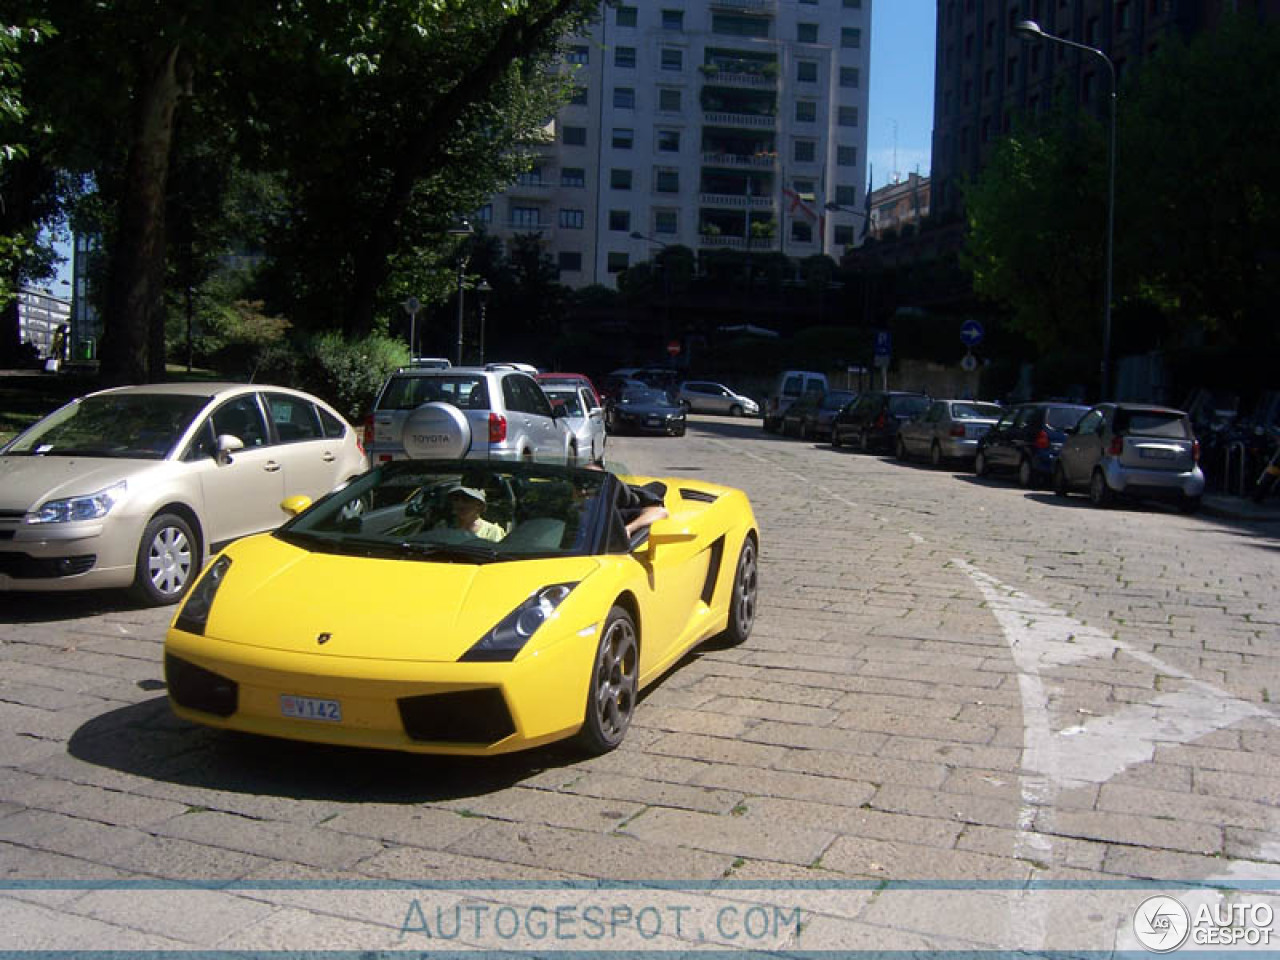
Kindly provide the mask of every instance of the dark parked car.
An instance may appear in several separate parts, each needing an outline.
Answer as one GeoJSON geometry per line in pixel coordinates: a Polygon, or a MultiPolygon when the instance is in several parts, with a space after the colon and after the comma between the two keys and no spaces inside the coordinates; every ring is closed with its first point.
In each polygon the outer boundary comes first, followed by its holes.
{"type": "Polygon", "coordinates": [[[831,437],[831,426],[834,419],[842,409],[857,398],[858,394],[854,391],[831,390],[820,393],[808,393],[795,400],[781,416],[781,435],[793,435],[805,440],[813,438],[823,439],[831,437]]]}
{"type": "Polygon", "coordinates": [[[898,430],[902,423],[921,414],[929,407],[930,399],[926,394],[900,391],[869,391],[859,395],[858,399],[843,410],[832,422],[831,443],[834,448],[852,444],[867,453],[875,449],[890,450],[894,447],[898,430]]]}
{"type": "Polygon", "coordinates": [[[1205,483],[1199,464],[1199,445],[1186,412],[1162,407],[1125,403],[1104,403],[1090,409],[1070,432],[1062,447],[1053,474],[1054,491],[1061,496],[1076,488],[1085,488],[1096,506],[1105,506],[1118,496],[1172,501],[1185,512],[1194,512],[1200,505],[1205,483]]]}
{"type": "Polygon", "coordinates": [[[686,431],[686,409],[665,391],[641,385],[637,386],[628,385],[624,387],[619,395],[606,401],[606,426],[611,433],[646,433],[676,436],[683,436],[686,431]]]}
{"type": "Polygon", "coordinates": [[[1088,410],[1087,406],[1063,402],[1031,402],[1012,407],[1003,413],[995,425],[979,442],[974,463],[975,474],[982,477],[996,472],[1016,471],[1019,484],[1025,488],[1034,488],[1048,483],[1052,476],[1059,452],[1069,429],[1074,427],[1088,410]]]}

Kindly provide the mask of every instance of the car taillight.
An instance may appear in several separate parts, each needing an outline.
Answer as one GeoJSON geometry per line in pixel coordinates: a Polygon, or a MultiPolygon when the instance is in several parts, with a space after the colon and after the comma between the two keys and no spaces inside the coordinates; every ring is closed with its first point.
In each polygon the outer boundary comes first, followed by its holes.
{"type": "Polygon", "coordinates": [[[1051,444],[1049,436],[1045,429],[1041,429],[1036,436],[1033,444],[1036,449],[1040,450],[1044,450],[1049,448],[1051,444]]]}
{"type": "Polygon", "coordinates": [[[964,425],[954,424],[949,428],[949,436],[954,437],[963,438],[966,434],[964,425]]]}
{"type": "Polygon", "coordinates": [[[1193,441],[1191,452],[1192,454],[1193,462],[1199,463],[1201,449],[1199,439],[1193,441]]]}
{"type": "Polygon", "coordinates": [[[874,424],[874,429],[884,429],[887,423],[886,414],[881,412],[874,424]]]}
{"type": "Polygon", "coordinates": [[[489,430],[489,444],[495,444],[500,443],[506,440],[507,434],[507,422],[506,418],[498,414],[490,412],[488,420],[489,430]]]}
{"type": "Polygon", "coordinates": [[[363,440],[361,444],[362,448],[361,453],[372,447],[374,440],[375,430],[373,414],[369,414],[364,421],[363,426],[363,440]]]}
{"type": "Polygon", "coordinates": [[[1112,438],[1108,451],[1108,454],[1112,456],[1119,456],[1123,453],[1124,441],[1123,436],[1117,435],[1112,438]]]}

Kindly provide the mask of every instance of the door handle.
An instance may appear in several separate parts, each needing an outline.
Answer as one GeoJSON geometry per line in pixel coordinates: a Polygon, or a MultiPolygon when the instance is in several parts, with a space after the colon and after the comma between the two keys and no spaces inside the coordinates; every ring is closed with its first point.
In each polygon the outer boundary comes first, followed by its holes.
{"type": "Polygon", "coordinates": [[[273,473],[279,471],[281,468],[280,464],[274,461],[268,461],[263,468],[265,472],[273,473]]]}
{"type": "Polygon", "coordinates": [[[326,451],[322,458],[324,462],[329,463],[334,462],[336,459],[335,455],[330,451],[326,451]]]}

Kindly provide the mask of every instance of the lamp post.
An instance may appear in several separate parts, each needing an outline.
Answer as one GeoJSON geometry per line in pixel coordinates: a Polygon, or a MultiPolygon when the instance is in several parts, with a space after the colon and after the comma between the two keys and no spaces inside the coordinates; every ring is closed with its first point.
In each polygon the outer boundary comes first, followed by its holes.
{"type": "MultiPolygon", "coordinates": [[[[457,289],[457,304],[455,365],[461,366],[463,362],[463,351],[464,339],[463,332],[464,310],[464,273],[469,260],[469,255],[464,246],[460,251],[458,260],[456,281],[457,289]]],[[[448,235],[466,237],[472,235],[474,231],[469,221],[462,219],[457,226],[448,229],[448,235]]]]}
{"type": "MultiPolygon", "coordinates": [[[[670,274],[670,264],[665,259],[662,264],[664,299],[663,348],[666,349],[671,337],[671,312],[672,308],[670,274]]],[[[658,246],[665,252],[671,245],[654,237],[642,233],[638,231],[631,231],[630,238],[638,240],[642,240],[658,246]]]]}
{"type": "Polygon", "coordinates": [[[481,279],[474,289],[477,297],[479,316],[479,364],[483,365],[485,361],[485,332],[487,300],[493,289],[486,280],[481,279]]]}
{"type": "Polygon", "coordinates": [[[1110,399],[1110,359],[1111,313],[1113,282],[1113,252],[1116,154],[1116,109],[1117,101],[1115,65],[1102,50],[1046,33],[1036,21],[1025,20],[1017,23],[1012,30],[1022,40],[1041,40],[1055,43],[1091,54],[1101,59],[1106,66],[1109,83],[1108,153],[1108,176],[1104,265],[1103,334],[1101,368],[1101,400],[1110,399]]]}

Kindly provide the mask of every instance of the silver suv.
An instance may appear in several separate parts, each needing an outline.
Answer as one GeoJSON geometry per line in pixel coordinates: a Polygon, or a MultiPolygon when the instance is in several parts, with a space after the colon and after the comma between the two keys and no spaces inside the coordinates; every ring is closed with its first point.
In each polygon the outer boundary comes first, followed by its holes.
{"type": "Polygon", "coordinates": [[[447,369],[405,367],[392,374],[382,388],[366,427],[365,445],[371,468],[387,461],[403,459],[484,459],[565,463],[576,456],[573,437],[533,376],[507,365],[493,364],[485,367],[454,367],[447,369]]]}

